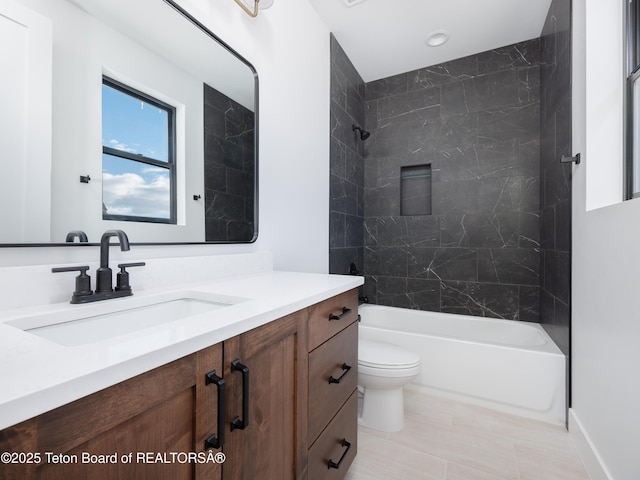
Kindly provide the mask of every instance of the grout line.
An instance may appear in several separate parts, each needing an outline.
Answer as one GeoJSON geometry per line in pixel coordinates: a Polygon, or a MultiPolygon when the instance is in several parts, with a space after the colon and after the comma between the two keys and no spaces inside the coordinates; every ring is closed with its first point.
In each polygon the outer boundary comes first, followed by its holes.
{"type": "Polygon", "coordinates": [[[512,448],[516,470],[518,476],[518,480],[522,480],[522,478],[520,466],[518,460],[517,454],[515,450],[515,444],[513,440],[511,440],[512,448]]]}
{"type": "MultiPolygon", "coordinates": [[[[457,415],[470,416],[477,419],[468,425],[471,435],[475,432],[489,438],[494,438],[506,447],[511,449],[514,468],[510,467],[506,470],[499,469],[494,472],[490,472],[467,463],[461,456],[462,463],[451,459],[443,449],[437,452],[425,451],[416,441],[411,447],[403,446],[408,454],[407,458],[410,463],[413,453],[417,457],[427,456],[442,463],[444,468],[440,470],[440,474],[432,473],[433,478],[441,478],[445,480],[456,471],[450,467],[454,464],[459,465],[463,469],[470,469],[499,480],[523,480],[528,462],[528,456],[524,455],[521,463],[515,445],[525,445],[538,452],[536,457],[545,463],[545,452],[551,454],[552,447],[543,443],[538,437],[534,438],[527,435],[521,438],[520,434],[513,436],[509,428],[514,427],[519,431],[524,428],[528,431],[527,424],[530,420],[525,418],[521,419],[526,423],[510,425],[512,421],[517,421],[517,416],[473,405],[460,400],[445,399],[448,407],[443,407],[441,411],[443,416],[451,415],[453,419],[457,415]],[[508,419],[506,431],[498,430],[494,431],[492,420],[494,415],[508,419]],[[458,406],[464,407],[461,411],[457,411],[458,406]],[[466,409],[471,406],[471,410],[466,409]]],[[[411,411],[411,415],[420,418],[428,418],[428,413],[425,409],[427,404],[438,405],[439,396],[418,392],[412,392],[411,400],[412,406],[418,408],[411,411]],[[434,399],[435,403],[428,400],[434,399]]],[[[548,425],[549,429],[539,428],[545,426],[536,421],[537,426],[533,432],[542,433],[544,438],[547,432],[551,438],[556,438],[556,434],[568,436],[568,445],[577,451],[576,445],[568,431],[560,432],[555,425],[548,425]]],[[[376,435],[371,445],[375,449],[375,443],[379,442],[380,446],[389,445],[395,443],[390,433],[376,435]]],[[[505,449],[503,459],[508,461],[508,450],[505,449]]],[[[582,459],[576,454],[576,459],[584,466],[582,459]]],[[[453,444],[449,446],[455,450],[457,445],[453,444]]],[[[363,427],[359,427],[359,432],[364,432],[363,427]]],[[[403,443],[410,442],[411,438],[403,443]]]]}

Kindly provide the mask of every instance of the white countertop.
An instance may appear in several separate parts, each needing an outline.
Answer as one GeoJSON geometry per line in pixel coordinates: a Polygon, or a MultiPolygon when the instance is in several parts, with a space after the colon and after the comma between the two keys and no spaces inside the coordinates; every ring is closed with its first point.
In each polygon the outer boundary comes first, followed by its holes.
{"type": "Polygon", "coordinates": [[[109,300],[82,305],[57,304],[0,311],[0,430],[20,422],[227,339],[363,284],[363,277],[287,272],[263,272],[219,279],[205,283],[188,284],[155,290],[151,289],[136,293],[131,297],[109,300]],[[26,316],[51,313],[63,317],[87,308],[94,315],[114,308],[160,297],[167,297],[178,292],[190,292],[232,297],[240,302],[211,312],[192,316],[184,319],[156,325],[129,333],[76,346],[66,346],[30,333],[8,324],[26,316]]]}

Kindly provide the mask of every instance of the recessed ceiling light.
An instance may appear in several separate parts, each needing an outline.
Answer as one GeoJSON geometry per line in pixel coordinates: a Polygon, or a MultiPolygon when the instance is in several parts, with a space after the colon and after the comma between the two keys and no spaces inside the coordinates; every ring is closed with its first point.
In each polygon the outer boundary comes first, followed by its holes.
{"type": "Polygon", "coordinates": [[[449,40],[449,33],[445,30],[438,30],[431,33],[425,42],[426,45],[432,47],[437,47],[442,45],[449,40]]]}
{"type": "Polygon", "coordinates": [[[351,7],[363,2],[367,0],[343,0],[343,2],[347,7],[351,7]]]}

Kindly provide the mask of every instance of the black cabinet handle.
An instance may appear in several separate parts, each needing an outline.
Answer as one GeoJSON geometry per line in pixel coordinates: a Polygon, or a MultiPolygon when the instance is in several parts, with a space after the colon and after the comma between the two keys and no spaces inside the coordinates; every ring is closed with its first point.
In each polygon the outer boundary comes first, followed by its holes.
{"type": "Polygon", "coordinates": [[[335,320],[340,320],[350,313],[351,309],[345,306],[344,308],[343,306],[342,312],[340,315],[332,314],[334,313],[329,314],[329,319],[330,321],[335,320]]]}
{"type": "Polygon", "coordinates": [[[346,448],[338,462],[336,463],[329,459],[328,464],[328,469],[333,469],[331,468],[337,469],[339,468],[344,459],[347,455],[352,444],[345,439],[343,439],[341,443],[341,446],[346,448]]]}
{"type": "Polygon", "coordinates": [[[243,398],[242,403],[242,419],[237,416],[231,420],[231,431],[238,429],[244,429],[248,426],[249,412],[249,368],[242,364],[238,359],[231,362],[231,372],[242,372],[243,390],[242,394],[243,398]]]}
{"type": "Polygon", "coordinates": [[[352,367],[348,365],[344,362],[341,367],[344,371],[342,374],[339,378],[335,378],[331,375],[329,379],[329,384],[339,384],[344,377],[349,371],[352,367]]]}
{"type": "Polygon", "coordinates": [[[217,386],[217,434],[210,435],[205,441],[205,450],[212,449],[218,449],[222,447],[224,443],[224,426],[225,404],[225,383],[224,379],[216,375],[216,371],[214,370],[204,375],[206,376],[205,385],[214,384],[217,386]]]}

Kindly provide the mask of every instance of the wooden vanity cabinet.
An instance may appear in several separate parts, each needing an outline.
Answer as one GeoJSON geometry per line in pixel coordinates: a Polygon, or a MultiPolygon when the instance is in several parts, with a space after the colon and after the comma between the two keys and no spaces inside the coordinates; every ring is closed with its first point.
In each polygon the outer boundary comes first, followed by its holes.
{"type": "Polygon", "coordinates": [[[299,311],[21,423],[0,431],[0,452],[40,453],[40,462],[24,465],[0,463],[0,478],[4,480],[145,479],[270,480],[343,478],[356,453],[357,417],[357,289],[299,311]],[[185,461],[184,453],[203,454],[223,452],[225,463],[185,461]],[[85,454],[95,455],[93,463],[82,461],[85,454]],[[71,463],[53,463],[67,459],[71,463]]]}
{"type": "Polygon", "coordinates": [[[357,381],[358,359],[358,303],[357,288],[326,300],[310,308],[309,327],[309,377],[308,480],[343,479],[357,453],[357,381]]]}
{"type": "Polygon", "coordinates": [[[0,463],[0,479],[129,479],[193,479],[197,472],[206,474],[206,478],[220,478],[221,465],[213,463],[202,465],[179,461],[165,462],[156,455],[165,452],[204,452],[204,440],[216,427],[216,395],[205,382],[205,372],[222,368],[222,344],[218,344],[165,365],[63,406],[0,432],[0,451],[40,454],[39,462],[22,465],[0,463]]]}

